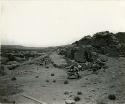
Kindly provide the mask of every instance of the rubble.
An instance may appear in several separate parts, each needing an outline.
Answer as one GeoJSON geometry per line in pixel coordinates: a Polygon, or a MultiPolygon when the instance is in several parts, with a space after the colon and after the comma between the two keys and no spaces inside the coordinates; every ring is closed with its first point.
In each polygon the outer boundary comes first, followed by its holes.
{"type": "Polygon", "coordinates": [[[105,66],[106,63],[105,63],[108,59],[106,56],[102,55],[99,54],[95,52],[87,51],[84,50],[85,54],[83,53],[85,55],[83,55],[84,57],[80,59],[85,60],[85,62],[81,62],[74,60],[73,62],[72,60],[70,64],[67,68],[66,66],[67,72],[68,77],[66,78],[71,79],[78,79],[82,76],[80,76],[80,71],[84,71],[86,70],[90,71],[89,70],[93,72],[93,73],[97,73],[101,68],[105,68],[106,64],[105,66]]]}
{"type": "Polygon", "coordinates": [[[69,69],[67,70],[68,78],[69,79],[79,79],[80,77],[78,66],[77,68],[75,65],[72,65],[66,69],[69,69]]]}
{"type": "Polygon", "coordinates": [[[65,104],[76,104],[74,100],[65,100],[65,104]]]}

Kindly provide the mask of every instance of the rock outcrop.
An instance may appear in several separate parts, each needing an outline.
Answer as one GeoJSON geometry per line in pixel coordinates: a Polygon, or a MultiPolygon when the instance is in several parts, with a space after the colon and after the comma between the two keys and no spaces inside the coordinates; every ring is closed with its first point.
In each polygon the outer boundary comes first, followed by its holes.
{"type": "Polygon", "coordinates": [[[105,32],[99,32],[95,34],[91,37],[92,36],[86,36],[78,41],[77,40],[74,44],[73,42],[73,45],[78,47],[82,45],[82,46],[85,45],[91,45],[93,47],[94,51],[95,51],[102,54],[106,54],[110,56],[114,56],[125,55],[125,32],[120,32],[115,34],[108,31],[103,31],[105,32]]]}

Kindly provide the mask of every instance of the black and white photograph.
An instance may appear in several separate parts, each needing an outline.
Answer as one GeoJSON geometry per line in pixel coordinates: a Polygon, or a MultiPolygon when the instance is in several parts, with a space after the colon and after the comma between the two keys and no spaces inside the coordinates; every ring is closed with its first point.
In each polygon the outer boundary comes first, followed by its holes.
{"type": "Polygon", "coordinates": [[[0,104],[125,104],[125,0],[0,0],[0,104]]]}

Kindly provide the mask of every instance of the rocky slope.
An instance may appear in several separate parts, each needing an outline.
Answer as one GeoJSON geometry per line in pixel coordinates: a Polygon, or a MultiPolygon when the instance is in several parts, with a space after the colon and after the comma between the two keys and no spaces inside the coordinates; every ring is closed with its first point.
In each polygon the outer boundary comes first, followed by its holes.
{"type": "Polygon", "coordinates": [[[65,56],[71,59],[75,59],[77,61],[83,62],[85,61],[84,58],[85,60],[84,55],[85,57],[84,52],[85,50],[102,54],[109,56],[116,57],[121,56],[125,56],[125,32],[123,32],[115,33],[115,34],[108,31],[103,31],[105,32],[99,32],[93,35],[94,36],[89,36],[89,35],[84,37],[78,41],[77,41],[66,47],[60,48],[59,54],[60,52],[60,54],[65,56]]]}
{"type": "Polygon", "coordinates": [[[107,31],[97,33],[92,36],[86,36],[78,41],[74,42],[73,44],[54,48],[38,49],[33,50],[25,49],[21,50],[16,48],[12,49],[5,48],[0,52],[2,52],[0,74],[1,72],[0,79],[0,103],[6,103],[17,104],[22,103],[39,104],[35,101],[33,99],[29,99],[24,96],[28,96],[38,100],[41,102],[46,102],[46,104],[66,104],[65,102],[75,101],[74,104],[125,104],[125,63],[124,65],[125,59],[125,32],[120,32],[115,34],[107,31]],[[82,70],[78,70],[81,77],[80,79],[67,79],[67,66],[74,64],[82,66],[82,70]],[[96,70],[96,74],[92,68],[95,67],[96,64],[96,69],[99,68],[99,70],[96,70]],[[116,57],[110,57],[114,55],[116,57]],[[104,63],[104,66],[101,65],[104,63]]]}
{"type": "Polygon", "coordinates": [[[112,33],[108,31],[103,31],[105,32],[99,32],[95,34],[91,37],[92,36],[86,36],[78,41],[77,41],[74,43],[73,44],[78,46],[83,45],[90,45],[97,51],[103,54],[107,54],[113,56],[118,56],[119,54],[121,55],[125,55],[125,32],[119,32],[115,34],[116,33],[112,33]]]}

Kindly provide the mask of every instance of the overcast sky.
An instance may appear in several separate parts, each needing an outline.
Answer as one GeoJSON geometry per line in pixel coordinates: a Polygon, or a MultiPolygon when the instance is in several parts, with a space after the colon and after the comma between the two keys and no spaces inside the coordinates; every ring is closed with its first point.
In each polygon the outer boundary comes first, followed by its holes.
{"type": "Polygon", "coordinates": [[[75,40],[79,40],[81,38],[86,35],[90,35],[96,32],[110,30],[108,31],[115,32],[124,31],[125,33],[125,2],[123,1],[115,1],[111,0],[110,3],[108,0],[98,1],[93,1],[71,0],[67,1],[63,0],[50,0],[52,1],[46,0],[35,0],[37,1],[29,0],[12,1],[3,0],[5,1],[0,1],[1,12],[0,19],[0,26],[1,30],[0,32],[2,44],[16,44],[28,46],[51,46],[62,45],[74,42],[75,40]]]}

